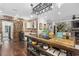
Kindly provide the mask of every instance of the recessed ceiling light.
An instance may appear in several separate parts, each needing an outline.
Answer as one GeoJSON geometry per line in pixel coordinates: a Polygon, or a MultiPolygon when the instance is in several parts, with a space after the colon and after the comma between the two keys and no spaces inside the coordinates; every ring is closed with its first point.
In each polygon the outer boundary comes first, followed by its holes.
{"type": "Polygon", "coordinates": [[[54,8],[54,6],[51,6],[51,8],[54,8]]]}
{"type": "Polygon", "coordinates": [[[62,3],[57,3],[58,8],[62,8],[60,7],[64,4],[62,3]]]}
{"type": "Polygon", "coordinates": [[[4,11],[0,11],[0,13],[2,12],[4,11]]]}
{"type": "Polygon", "coordinates": [[[31,19],[33,16],[34,15],[31,15],[31,19]]]}
{"type": "Polygon", "coordinates": [[[62,14],[60,13],[62,12],[58,12],[58,15],[62,14]]]}

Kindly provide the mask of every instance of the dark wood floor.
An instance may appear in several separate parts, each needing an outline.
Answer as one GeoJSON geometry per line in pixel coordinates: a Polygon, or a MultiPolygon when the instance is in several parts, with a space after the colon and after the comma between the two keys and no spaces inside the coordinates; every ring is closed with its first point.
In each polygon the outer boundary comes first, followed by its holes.
{"type": "Polygon", "coordinates": [[[26,56],[27,54],[27,46],[26,42],[22,41],[18,43],[10,41],[4,41],[1,47],[0,48],[0,56],[26,56]]]}

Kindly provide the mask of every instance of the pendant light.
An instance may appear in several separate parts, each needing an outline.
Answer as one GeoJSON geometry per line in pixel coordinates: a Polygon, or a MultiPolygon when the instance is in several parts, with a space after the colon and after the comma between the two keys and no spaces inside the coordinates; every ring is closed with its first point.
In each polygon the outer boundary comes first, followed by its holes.
{"type": "Polygon", "coordinates": [[[39,15],[48,11],[52,9],[52,3],[40,3],[38,4],[34,7],[32,6],[34,5],[30,5],[33,7],[33,9],[32,9],[34,14],[39,15]]]}

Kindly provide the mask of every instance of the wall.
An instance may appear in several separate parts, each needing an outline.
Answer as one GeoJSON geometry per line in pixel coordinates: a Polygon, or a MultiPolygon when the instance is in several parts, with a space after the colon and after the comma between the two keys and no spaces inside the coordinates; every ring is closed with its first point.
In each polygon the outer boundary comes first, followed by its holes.
{"type": "Polygon", "coordinates": [[[0,20],[0,42],[1,44],[2,34],[2,20],[0,20]]]}

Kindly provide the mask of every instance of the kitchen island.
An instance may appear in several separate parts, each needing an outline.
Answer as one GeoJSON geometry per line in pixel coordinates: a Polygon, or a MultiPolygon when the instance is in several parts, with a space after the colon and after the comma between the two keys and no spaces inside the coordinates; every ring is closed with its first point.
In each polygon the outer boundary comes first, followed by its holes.
{"type": "Polygon", "coordinates": [[[68,57],[70,55],[76,56],[79,55],[79,49],[75,48],[75,41],[72,39],[61,39],[55,38],[49,39],[49,40],[37,37],[29,35],[25,35],[26,38],[27,36],[28,41],[30,37],[31,39],[31,40],[42,43],[46,44],[50,46],[55,47],[59,49],[66,50],[67,52],[68,57]]]}

